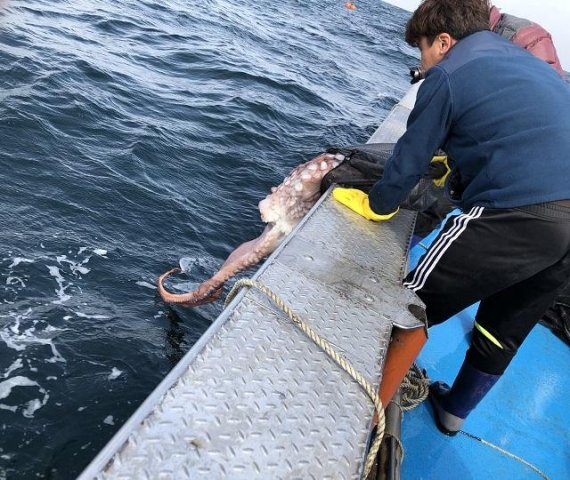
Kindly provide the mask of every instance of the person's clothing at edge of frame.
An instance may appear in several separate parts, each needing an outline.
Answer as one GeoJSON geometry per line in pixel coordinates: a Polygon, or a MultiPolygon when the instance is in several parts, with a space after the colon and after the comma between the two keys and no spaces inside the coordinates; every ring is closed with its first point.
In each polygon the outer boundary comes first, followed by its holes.
{"type": "Polygon", "coordinates": [[[518,45],[544,61],[551,65],[560,76],[565,79],[566,75],[562,67],[550,33],[540,25],[524,18],[517,17],[513,15],[501,12],[495,5],[490,8],[489,29],[518,45]]]}
{"type": "Polygon", "coordinates": [[[549,65],[494,33],[482,30],[457,42],[441,62],[429,69],[417,95],[416,104],[409,117],[406,131],[396,144],[393,154],[387,162],[383,177],[372,189],[369,196],[370,208],[379,215],[394,212],[428,167],[436,150],[441,148],[454,160],[451,173],[446,183],[446,193],[453,202],[464,210],[477,206],[496,208],[509,208],[570,198],[570,163],[567,156],[570,148],[570,88],[549,65]]]}

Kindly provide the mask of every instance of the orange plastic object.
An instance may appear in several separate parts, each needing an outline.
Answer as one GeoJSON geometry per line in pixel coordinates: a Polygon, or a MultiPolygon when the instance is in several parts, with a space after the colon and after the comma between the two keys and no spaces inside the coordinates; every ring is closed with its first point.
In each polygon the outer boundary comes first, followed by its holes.
{"type": "Polygon", "coordinates": [[[380,396],[383,406],[386,407],[399,387],[410,367],[420,352],[427,340],[425,329],[421,328],[406,330],[394,326],[386,357],[385,364],[379,391],[380,396]]]}
{"type": "Polygon", "coordinates": [[[357,8],[357,7],[354,3],[350,2],[346,2],[344,5],[347,9],[352,10],[356,10],[357,8]]]}

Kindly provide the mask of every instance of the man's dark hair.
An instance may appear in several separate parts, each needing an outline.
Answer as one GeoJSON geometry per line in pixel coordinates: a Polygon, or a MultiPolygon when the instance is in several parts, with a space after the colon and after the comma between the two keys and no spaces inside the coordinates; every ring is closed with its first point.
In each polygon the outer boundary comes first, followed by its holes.
{"type": "Polygon", "coordinates": [[[476,32],[489,29],[489,15],[490,5],[488,0],[424,0],[415,11],[406,26],[405,40],[410,46],[417,47],[422,37],[426,37],[430,47],[437,35],[441,33],[447,33],[457,41],[476,32]]]}

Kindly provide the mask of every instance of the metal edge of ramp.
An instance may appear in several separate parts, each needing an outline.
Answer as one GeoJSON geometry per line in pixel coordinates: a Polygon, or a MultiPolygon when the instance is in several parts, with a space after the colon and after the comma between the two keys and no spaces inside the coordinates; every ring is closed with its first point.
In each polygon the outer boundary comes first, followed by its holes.
{"type": "MultiPolygon", "coordinates": [[[[257,290],[243,290],[136,411],[84,471],[78,479],[285,478],[360,479],[370,435],[373,407],[367,396],[351,378],[341,370],[257,290]]],[[[422,305],[413,293],[401,286],[415,214],[404,210],[388,222],[378,224],[367,221],[333,201],[328,191],[253,277],[274,291],[313,328],[328,340],[377,388],[393,324],[412,329],[421,325],[408,309],[409,305],[422,305]]],[[[411,107],[406,102],[409,92],[371,138],[371,142],[394,141],[403,131],[411,107]]]]}

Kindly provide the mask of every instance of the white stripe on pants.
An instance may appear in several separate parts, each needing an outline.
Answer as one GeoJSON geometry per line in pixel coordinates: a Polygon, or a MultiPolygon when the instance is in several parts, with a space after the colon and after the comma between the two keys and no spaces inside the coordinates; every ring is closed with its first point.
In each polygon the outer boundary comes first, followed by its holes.
{"type": "Polygon", "coordinates": [[[451,245],[461,234],[466,228],[468,223],[472,220],[479,217],[483,213],[484,207],[474,207],[466,214],[461,214],[453,219],[453,226],[430,246],[429,250],[416,268],[412,280],[408,282],[404,282],[404,286],[415,292],[419,290],[424,286],[427,279],[443,255],[451,245]]]}

